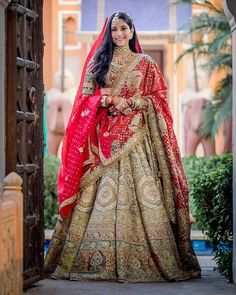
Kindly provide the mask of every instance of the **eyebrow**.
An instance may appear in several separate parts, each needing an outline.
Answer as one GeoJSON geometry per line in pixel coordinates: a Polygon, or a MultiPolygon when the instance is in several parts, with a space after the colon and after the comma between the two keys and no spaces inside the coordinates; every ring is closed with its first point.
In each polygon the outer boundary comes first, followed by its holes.
{"type": "MultiPolygon", "coordinates": [[[[124,24],[120,26],[122,27],[121,28],[125,27],[126,28],[129,26],[124,24]]],[[[117,26],[113,25],[115,26],[111,26],[111,28],[117,28],[117,26]]]]}

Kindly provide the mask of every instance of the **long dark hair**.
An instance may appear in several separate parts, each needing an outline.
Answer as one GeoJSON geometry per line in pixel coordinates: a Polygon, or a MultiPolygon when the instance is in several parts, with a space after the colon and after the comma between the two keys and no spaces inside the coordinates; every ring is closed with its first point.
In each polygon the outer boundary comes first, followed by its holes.
{"type": "Polygon", "coordinates": [[[137,38],[136,32],[132,20],[129,15],[123,12],[114,12],[110,17],[108,21],[106,29],[104,35],[103,40],[100,46],[97,50],[94,56],[93,68],[92,73],[93,71],[93,76],[92,76],[95,82],[98,86],[103,87],[106,85],[105,78],[106,73],[108,72],[109,66],[113,56],[114,46],[113,42],[112,41],[111,28],[111,24],[114,17],[116,16],[126,22],[129,27],[129,28],[134,30],[133,34],[133,38],[129,41],[129,46],[132,52],[137,52],[137,50],[135,46],[137,38]]]}

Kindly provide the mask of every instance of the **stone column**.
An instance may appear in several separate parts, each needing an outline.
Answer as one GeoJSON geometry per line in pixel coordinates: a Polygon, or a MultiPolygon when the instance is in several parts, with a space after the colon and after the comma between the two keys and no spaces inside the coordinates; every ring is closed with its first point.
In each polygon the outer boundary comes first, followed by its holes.
{"type": "Polygon", "coordinates": [[[233,73],[233,107],[232,111],[233,117],[233,125],[232,123],[233,129],[232,139],[233,151],[233,162],[234,160],[233,167],[233,235],[234,239],[233,244],[233,280],[235,284],[236,282],[236,4],[235,0],[223,0],[224,10],[226,16],[227,16],[232,32],[232,51],[233,73]]]}
{"type": "Polygon", "coordinates": [[[10,1],[6,0],[0,0],[0,182],[4,180],[5,174],[5,101],[5,89],[4,85],[5,75],[5,10],[10,1]]]}

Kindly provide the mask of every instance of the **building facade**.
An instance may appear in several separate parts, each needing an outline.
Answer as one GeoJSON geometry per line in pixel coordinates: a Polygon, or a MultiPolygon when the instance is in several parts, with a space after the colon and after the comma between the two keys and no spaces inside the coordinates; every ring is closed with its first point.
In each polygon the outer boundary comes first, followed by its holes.
{"type": "Polygon", "coordinates": [[[183,154],[183,131],[181,117],[182,109],[181,94],[185,86],[185,70],[187,61],[183,61],[177,66],[175,62],[183,47],[182,44],[177,42],[177,37],[176,33],[179,28],[186,24],[192,13],[191,7],[186,6],[182,7],[171,5],[176,1],[172,0],[141,0],[137,1],[127,0],[118,1],[106,0],[79,0],[75,1],[59,0],[48,0],[44,2],[44,35],[46,44],[44,58],[44,82],[47,90],[53,88],[53,80],[56,73],[61,70],[62,65],[73,73],[76,85],[78,85],[83,65],[86,57],[104,22],[105,18],[115,11],[125,11],[133,18],[143,51],[153,57],[159,65],[165,77],[169,90],[169,103],[174,118],[175,126],[175,130],[183,154]],[[63,35],[63,22],[66,33],[63,35]],[[63,39],[64,41],[64,59],[63,56],[63,39]]]}

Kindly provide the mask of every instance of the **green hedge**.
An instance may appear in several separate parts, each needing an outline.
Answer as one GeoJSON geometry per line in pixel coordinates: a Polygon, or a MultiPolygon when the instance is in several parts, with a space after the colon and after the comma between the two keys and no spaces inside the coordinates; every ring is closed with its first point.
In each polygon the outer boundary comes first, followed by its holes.
{"type": "Polygon", "coordinates": [[[44,220],[45,228],[49,229],[53,229],[55,226],[57,220],[58,214],[57,190],[57,175],[60,164],[60,159],[57,158],[52,156],[46,156],[44,159],[44,220]]]}
{"type": "Polygon", "coordinates": [[[228,153],[230,154],[224,153],[226,154],[207,156],[209,157],[195,157],[197,156],[185,157],[183,158],[183,162],[185,170],[190,186],[193,179],[197,176],[201,174],[206,174],[208,173],[217,166],[222,165],[220,164],[228,163],[228,159],[232,157],[232,154],[228,153]]]}
{"type": "Polygon", "coordinates": [[[230,280],[232,279],[232,239],[233,235],[232,224],[232,181],[233,161],[231,153],[219,156],[214,156],[207,158],[194,158],[184,159],[190,186],[190,197],[195,207],[194,210],[194,215],[197,221],[198,226],[210,239],[218,268],[220,272],[230,280]]]}
{"type": "MultiPolygon", "coordinates": [[[[205,175],[209,173],[219,165],[227,163],[229,157],[231,157],[231,154],[223,154],[221,155],[214,155],[207,157],[195,157],[197,156],[185,157],[183,159],[183,163],[186,174],[188,181],[190,192],[190,210],[192,214],[196,219],[197,217],[196,206],[194,203],[193,194],[192,196],[191,192],[193,188],[193,181],[198,177],[202,175],[205,175]]],[[[194,229],[198,229],[198,222],[196,225],[192,225],[194,229]]]]}

